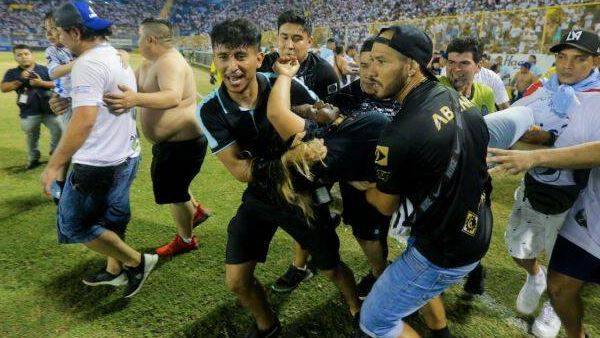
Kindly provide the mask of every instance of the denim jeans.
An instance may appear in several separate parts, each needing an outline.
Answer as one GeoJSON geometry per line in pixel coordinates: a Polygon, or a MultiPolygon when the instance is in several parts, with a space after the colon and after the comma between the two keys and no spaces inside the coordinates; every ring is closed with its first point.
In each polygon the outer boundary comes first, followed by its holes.
{"type": "Polygon", "coordinates": [[[420,253],[412,244],[412,237],[404,253],[391,265],[383,273],[378,279],[362,306],[360,316],[360,329],[371,337],[398,337],[402,332],[404,324],[402,319],[418,310],[431,299],[439,295],[446,289],[459,282],[471,271],[477,266],[478,262],[455,268],[442,268],[432,263],[420,253]]]}
{"type": "Polygon", "coordinates": [[[40,159],[39,142],[41,124],[44,124],[48,128],[51,137],[50,150],[53,151],[57,146],[62,133],[61,129],[61,125],[58,119],[55,115],[47,114],[41,114],[39,115],[34,115],[25,117],[20,119],[21,129],[25,132],[28,149],[29,162],[35,161],[40,159]]]}
{"type": "Polygon", "coordinates": [[[124,163],[116,166],[106,189],[91,190],[83,187],[93,185],[95,171],[99,167],[85,166],[75,167],[69,173],[58,204],[57,226],[58,238],[59,243],[87,243],[99,237],[104,231],[109,230],[116,232],[119,236],[123,237],[126,227],[131,217],[129,191],[132,183],[136,175],[139,163],[139,157],[127,159],[124,163]],[[84,179],[89,182],[79,182],[84,179]]]}

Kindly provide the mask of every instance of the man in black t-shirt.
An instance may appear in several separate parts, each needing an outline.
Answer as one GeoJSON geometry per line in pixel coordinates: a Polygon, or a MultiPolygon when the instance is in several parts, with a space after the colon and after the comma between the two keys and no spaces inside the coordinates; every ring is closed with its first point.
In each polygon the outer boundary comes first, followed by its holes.
{"type": "MultiPolygon", "coordinates": [[[[319,56],[309,51],[313,43],[312,32],[312,25],[309,19],[300,12],[293,10],[289,10],[280,14],[278,18],[278,33],[277,40],[279,52],[273,52],[266,55],[261,66],[257,71],[269,73],[273,73],[273,66],[280,56],[294,57],[300,62],[300,69],[295,77],[303,83],[321,99],[339,90],[338,77],[332,65],[319,56]]],[[[295,243],[293,260],[287,271],[272,285],[273,290],[279,292],[289,292],[296,288],[300,283],[312,277],[312,271],[307,267],[308,253],[295,243]]],[[[310,109],[310,105],[300,105],[294,109],[300,115],[305,115],[301,112],[310,109]]]]}
{"type": "Polygon", "coordinates": [[[21,129],[25,132],[27,138],[29,161],[26,169],[33,169],[39,165],[40,153],[38,147],[40,132],[40,127],[42,123],[50,130],[51,140],[51,152],[55,149],[61,136],[61,131],[59,122],[54,114],[50,110],[48,102],[51,94],[50,90],[54,87],[54,82],[49,78],[47,67],[35,63],[33,55],[28,46],[22,45],[15,45],[13,49],[13,54],[18,66],[7,71],[4,76],[2,81],[1,88],[2,92],[6,92],[15,91],[17,95],[17,102],[20,112],[21,129]]]}
{"type": "MultiPolygon", "coordinates": [[[[315,207],[315,217],[310,226],[302,213],[272,193],[272,181],[261,164],[265,161],[279,161],[286,148],[286,140],[282,140],[267,119],[266,109],[271,88],[276,78],[275,74],[255,73],[265,56],[260,52],[261,34],[255,25],[245,19],[225,20],[216,25],[211,32],[211,41],[214,53],[214,62],[223,79],[221,86],[204,100],[199,109],[200,124],[207,138],[212,151],[236,179],[248,184],[236,214],[229,224],[226,248],[226,284],[255,318],[256,324],[248,337],[276,337],[281,330],[279,322],[269,306],[262,286],[254,276],[255,264],[265,261],[272,237],[279,226],[294,238],[312,255],[316,265],[339,287],[349,305],[351,314],[356,315],[359,309],[353,274],[339,258],[339,239],[330,221],[329,209],[315,207]]],[[[303,84],[294,78],[291,89],[291,105],[314,104],[318,98],[303,84]]]]}
{"type": "MultiPolygon", "coordinates": [[[[438,297],[444,290],[457,283],[476,266],[487,251],[491,236],[491,214],[489,206],[490,181],[485,160],[489,138],[487,128],[477,108],[467,99],[439,83],[426,67],[432,56],[432,42],[426,34],[413,26],[394,26],[382,30],[375,40],[372,52],[373,63],[369,77],[378,98],[394,98],[401,103],[402,108],[383,132],[378,145],[375,163],[377,176],[376,185],[354,184],[366,188],[366,199],[383,214],[390,215],[395,212],[404,225],[411,226],[411,236],[407,249],[379,278],[362,306],[360,318],[360,328],[370,336],[410,337],[419,335],[402,320],[435,298],[438,305],[428,307],[429,314],[443,308],[438,297]]],[[[431,328],[434,336],[444,337],[450,335],[444,321],[431,328]]]]}
{"type": "Polygon", "coordinates": [[[309,19],[305,17],[302,13],[294,10],[289,10],[280,14],[278,18],[278,33],[277,40],[279,52],[273,52],[266,55],[262,64],[258,71],[261,72],[273,72],[273,66],[280,56],[296,57],[300,64],[300,69],[296,76],[301,81],[321,99],[335,92],[339,89],[339,80],[332,65],[322,58],[309,50],[313,43],[312,30],[312,25],[309,19]]]}

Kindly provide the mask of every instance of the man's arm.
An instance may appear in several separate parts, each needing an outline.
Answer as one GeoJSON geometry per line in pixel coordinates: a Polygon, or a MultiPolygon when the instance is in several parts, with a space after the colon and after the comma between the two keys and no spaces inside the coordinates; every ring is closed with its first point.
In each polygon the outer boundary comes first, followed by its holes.
{"type": "Polygon", "coordinates": [[[366,197],[367,201],[377,209],[382,215],[390,216],[397,210],[399,206],[400,198],[398,195],[391,195],[384,193],[380,191],[376,188],[366,190],[366,197]]]}
{"type": "Polygon", "coordinates": [[[137,106],[147,108],[164,110],[176,107],[180,104],[183,94],[185,74],[185,65],[177,60],[165,60],[157,64],[157,80],[159,88],[159,92],[147,93],[136,92],[124,85],[118,86],[122,93],[107,93],[104,97],[104,101],[112,110],[127,109],[137,106]]]}
{"type": "Polygon", "coordinates": [[[96,106],[82,106],[74,109],[73,115],[68,125],[67,129],[54,153],[49,161],[48,166],[55,168],[64,166],[70,160],[72,156],[85,142],[92,130],[96,120],[98,109],[96,106]]]}
{"type": "Polygon", "coordinates": [[[55,83],[53,81],[49,80],[44,80],[38,73],[36,77],[37,78],[31,79],[29,80],[30,86],[35,87],[47,89],[51,89],[55,87],[55,83]]]}
{"type": "Polygon", "coordinates": [[[63,65],[64,64],[59,64],[55,66],[51,67],[49,63],[49,75],[52,80],[54,80],[62,77],[71,73],[72,68],[75,61],[72,61],[68,63],[63,65]]]}
{"type": "Polygon", "coordinates": [[[16,90],[22,86],[24,84],[19,80],[16,80],[12,81],[6,81],[1,83],[0,86],[0,90],[4,93],[10,92],[11,91],[16,90]]]}
{"type": "Polygon", "coordinates": [[[4,93],[19,89],[24,83],[25,81],[23,78],[22,80],[20,75],[16,75],[13,71],[10,70],[6,72],[0,85],[0,90],[4,93]]]}
{"type": "Polygon", "coordinates": [[[219,160],[220,160],[235,179],[241,182],[247,183],[251,181],[252,177],[252,164],[251,160],[247,159],[241,159],[237,156],[240,152],[240,149],[236,142],[226,148],[220,151],[216,155],[219,160]]]}
{"type": "Polygon", "coordinates": [[[528,170],[534,167],[544,167],[574,169],[586,169],[600,166],[600,141],[596,141],[570,147],[546,149],[527,151],[520,151],[514,150],[510,151],[497,149],[489,149],[488,162],[499,164],[490,172],[506,171],[512,174],[517,174],[528,170]]]}

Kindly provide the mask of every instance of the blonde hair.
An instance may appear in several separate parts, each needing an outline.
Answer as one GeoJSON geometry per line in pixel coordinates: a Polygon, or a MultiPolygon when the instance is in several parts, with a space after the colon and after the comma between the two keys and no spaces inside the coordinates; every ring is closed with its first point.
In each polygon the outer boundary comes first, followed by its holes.
{"type": "Polygon", "coordinates": [[[292,169],[310,181],[314,181],[314,176],[311,171],[311,167],[318,162],[322,163],[327,153],[327,149],[324,144],[323,139],[313,139],[307,142],[300,141],[294,144],[292,148],[282,155],[281,159],[283,171],[283,176],[280,182],[278,182],[278,190],[288,203],[299,207],[307,219],[314,220],[315,216],[312,204],[312,198],[310,192],[297,192],[294,187],[291,177],[291,171],[292,169]]]}

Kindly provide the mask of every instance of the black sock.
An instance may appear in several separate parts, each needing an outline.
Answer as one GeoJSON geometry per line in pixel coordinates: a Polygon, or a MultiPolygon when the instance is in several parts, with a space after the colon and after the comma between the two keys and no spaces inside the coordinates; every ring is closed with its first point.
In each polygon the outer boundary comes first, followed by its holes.
{"type": "Polygon", "coordinates": [[[435,330],[431,329],[431,337],[436,338],[451,338],[450,332],[447,326],[441,329],[437,330],[435,330]]]}

